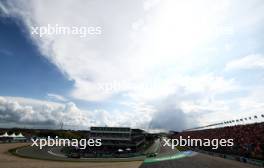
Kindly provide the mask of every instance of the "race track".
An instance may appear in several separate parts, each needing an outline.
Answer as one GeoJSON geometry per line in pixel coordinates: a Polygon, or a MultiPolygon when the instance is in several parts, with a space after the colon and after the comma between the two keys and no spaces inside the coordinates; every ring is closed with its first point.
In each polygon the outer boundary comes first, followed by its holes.
{"type": "Polygon", "coordinates": [[[0,168],[138,168],[142,162],[141,161],[121,162],[75,162],[55,161],[43,160],[33,159],[23,158],[15,156],[8,152],[8,150],[18,147],[26,145],[27,144],[15,143],[7,143],[5,144],[0,144],[0,168]]]}
{"type": "Polygon", "coordinates": [[[259,167],[252,165],[222,158],[207,155],[190,151],[186,152],[180,152],[176,150],[172,150],[169,146],[164,147],[161,144],[160,152],[157,157],[153,158],[148,158],[144,161],[140,167],[141,168],[259,168],[259,167]]]}
{"type": "Polygon", "coordinates": [[[150,158],[146,159],[143,163],[141,161],[123,162],[76,162],[54,161],[43,160],[31,159],[23,158],[15,156],[9,153],[8,150],[21,146],[26,145],[24,144],[14,143],[16,144],[0,144],[0,168],[18,168],[16,167],[25,168],[86,168],[146,168],[230,168],[259,168],[259,167],[231,160],[221,158],[198,153],[194,152],[185,152],[183,153],[176,150],[173,150],[169,147],[163,147],[161,144],[158,156],[154,158],[150,158]]]}

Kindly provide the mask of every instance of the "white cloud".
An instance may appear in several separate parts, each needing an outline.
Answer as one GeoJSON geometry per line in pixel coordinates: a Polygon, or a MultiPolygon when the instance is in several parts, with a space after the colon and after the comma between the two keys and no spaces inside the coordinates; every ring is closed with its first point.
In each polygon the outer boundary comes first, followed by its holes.
{"type": "Polygon", "coordinates": [[[251,113],[249,114],[262,113],[263,115],[264,111],[264,87],[262,86],[260,87],[256,87],[251,90],[248,95],[244,97],[239,99],[239,104],[241,111],[243,111],[244,114],[251,113]]]}
{"type": "MultiPolygon", "coordinates": [[[[74,36],[44,36],[41,38],[37,36],[31,35],[32,40],[36,43],[42,54],[58,67],[69,79],[74,80],[74,88],[70,93],[74,98],[91,101],[101,101],[121,92],[130,92],[132,91],[124,87],[117,91],[109,92],[103,92],[98,87],[98,83],[110,83],[113,81],[126,81],[137,87],[143,84],[147,83],[151,80],[150,76],[158,71],[162,72],[163,67],[174,65],[177,69],[186,71],[186,67],[193,66],[193,62],[200,64],[200,59],[193,54],[197,47],[206,43],[214,39],[213,35],[216,29],[218,22],[217,18],[222,17],[221,10],[216,12],[207,11],[208,7],[194,1],[184,3],[171,1],[159,2],[140,1],[124,2],[119,1],[118,6],[111,2],[106,2],[98,1],[92,4],[90,1],[79,3],[72,1],[44,1],[16,1],[12,2],[7,2],[7,8],[11,16],[15,16],[23,20],[30,33],[32,26],[44,26],[48,24],[59,24],[69,26],[102,26],[102,35],[89,38],[81,38],[74,36]],[[140,21],[136,29],[132,29],[138,21],[140,21]]],[[[208,0],[206,6],[214,6],[208,0]]]]}
{"type": "Polygon", "coordinates": [[[250,55],[228,62],[225,68],[225,70],[229,70],[244,69],[254,69],[258,68],[263,69],[264,67],[264,56],[260,54],[253,54],[251,55],[250,55]]]}
{"type": "Polygon", "coordinates": [[[18,124],[41,125],[47,126],[52,125],[57,125],[61,122],[74,126],[74,125],[78,125],[84,127],[90,125],[88,114],[83,112],[78,109],[74,103],[70,102],[66,104],[63,104],[45,101],[30,99],[19,97],[0,97],[0,120],[2,121],[14,123],[18,124]]]}
{"type": "Polygon", "coordinates": [[[8,11],[5,6],[0,3],[0,16],[3,15],[7,15],[8,13],[8,11]]]}
{"type": "Polygon", "coordinates": [[[64,102],[68,101],[68,99],[60,95],[52,93],[47,93],[47,98],[54,101],[59,101],[64,102]]]}
{"type": "Polygon", "coordinates": [[[60,128],[60,124],[62,121],[67,128],[83,129],[87,129],[91,126],[121,126],[138,127],[147,129],[152,116],[154,111],[153,107],[142,104],[135,104],[131,105],[131,111],[123,111],[115,110],[111,112],[102,109],[90,110],[82,110],[77,107],[73,102],[64,103],[60,103],[48,101],[38,100],[20,97],[0,97],[0,120],[4,123],[10,124],[14,123],[17,125],[27,125],[45,127],[55,126],[56,128],[60,128]]]}
{"type": "MultiPolygon", "coordinates": [[[[233,115],[229,100],[218,100],[216,96],[239,90],[241,86],[233,79],[228,79],[223,76],[206,72],[208,62],[220,59],[218,55],[198,54],[202,49],[210,47],[221,48],[213,43],[219,38],[230,37],[242,30],[248,29],[261,22],[263,17],[261,6],[252,14],[251,8],[255,3],[242,6],[243,11],[237,8],[241,2],[219,1],[160,1],[119,1],[114,3],[110,1],[70,1],[27,1],[8,1],[4,5],[0,3],[0,7],[4,9],[7,15],[21,19],[29,32],[32,26],[44,26],[48,24],[59,24],[67,26],[102,26],[102,35],[88,38],[81,38],[74,36],[45,36],[41,37],[29,35],[42,54],[62,71],[68,79],[74,81],[74,86],[70,93],[69,97],[89,101],[97,101],[101,102],[116,95],[128,96],[125,105],[129,108],[123,111],[117,110],[107,111],[102,108],[91,111],[85,111],[89,116],[88,120],[91,124],[102,125],[122,125],[146,127],[151,120],[156,127],[171,128],[176,126],[168,127],[167,123],[177,120],[177,114],[181,115],[182,123],[181,128],[192,126],[192,122],[203,123],[227,118],[233,115]],[[125,85],[118,85],[116,90],[102,90],[102,86],[115,82],[119,83],[125,81],[125,85]],[[171,120],[166,119],[159,121],[158,119],[164,116],[171,120]],[[242,21],[238,19],[240,15],[244,16],[242,21]],[[191,115],[202,114],[196,118],[191,115]],[[232,25],[228,19],[232,18],[232,25]],[[167,104],[169,98],[171,102],[167,104]]],[[[226,65],[226,69],[251,68],[255,67],[263,68],[263,55],[251,55],[239,60],[234,60],[226,65]]],[[[62,100],[65,98],[51,93],[49,96],[58,99],[62,100]]],[[[80,111],[73,103],[70,107],[74,111],[80,111]]],[[[34,109],[26,108],[25,111],[34,111],[34,109]]]]}

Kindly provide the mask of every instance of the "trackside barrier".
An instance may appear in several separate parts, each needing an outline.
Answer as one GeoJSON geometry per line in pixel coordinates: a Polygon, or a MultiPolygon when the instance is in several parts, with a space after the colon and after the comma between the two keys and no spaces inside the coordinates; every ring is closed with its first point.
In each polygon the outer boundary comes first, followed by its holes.
{"type": "Polygon", "coordinates": [[[262,167],[264,167],[264,161],[255,159],[252,159],[240,156],[232,155],[223,154],[211,152],[205,151],[198,149],[192,149],[195,151],[206,154],[219,157],[228,159],[233,160],[239,161],[241,162],[250,164],[262,167]]]}

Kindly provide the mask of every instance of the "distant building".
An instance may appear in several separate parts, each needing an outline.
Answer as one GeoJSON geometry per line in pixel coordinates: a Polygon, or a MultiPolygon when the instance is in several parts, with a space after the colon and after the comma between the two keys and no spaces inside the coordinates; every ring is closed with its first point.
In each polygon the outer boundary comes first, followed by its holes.
{"type": "Polygon", "coordinates": [[[101,150],[105,151],[118,152],[122,153],[122,152],[126,153],[133,152],[138,152],[144,149],[145,139],[146,132],[140,129],[133,129],[126,127],[91,127],[90,132],[90,138],[97,139],[102,139],[102,145],[101,150]]]}

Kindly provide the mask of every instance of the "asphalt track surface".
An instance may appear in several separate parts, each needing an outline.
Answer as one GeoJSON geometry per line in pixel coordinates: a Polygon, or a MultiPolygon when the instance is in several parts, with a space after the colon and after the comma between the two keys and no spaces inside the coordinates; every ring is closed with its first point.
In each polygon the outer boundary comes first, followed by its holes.
{"type": "MultiPolygon", "coordinates": [[[[16,167],[25,168],[85,168],[139,168],[199,168],[259,168],[259,167],[239,162],[212,156],[207,155],[193,152],[189,152],[185,157],[173,157],[169,160],[159,161],[146,163],[140,164],[143,163],[139,161],[127,162],[75,162],[53,161],[41,160],[22,158],[14,156],[8,152],[8,150],[16,147],[26,145],[24,144],[0,144],[0,168],[18,168],[16,167]]],[[[159,153],[157,158],[167,158],[171,156],[178,156],[182,153],[175,150],[171,150],[171,147],[164,147],[160,144],[159,153]]]]}
{"type": "Polygon", "coordinates": [[[142,161],[121,162],[75,162],[55,161],[32,159],[24,158],[15,156],[8,152],[8,150],[18,147],[23,146],[28,144],[14,143],[9,143],[11,144],[5,143],[7,144],[0,144],[0,168],[137,168],[141,165],[142,161]]]}
{"type": "Polygon", "coordinates": [[[139,168],[259,168],[259,167],[252,165],[222,158],[207,155],[190,151],[187,155],[181,155],[181,152],[173,150],[169,147],[168,146],[164,147],[162,141],[160,147],[160,152],[157,156],[156,158],[148,158],[152,160],[157,160],[152,162],[152,161],[148,162],[145,160],[139,168]],[[165,159],[163,160],[158,158],[168,158],[170,159],[165,159]],[[176,157],[171,157],[171,156],[175,156],[176,157]],[[177,157],[177,156],[181,156],[182,157],[177,157]]]}
{"type": "Polygon", "coordinates": [[[145,159],[141,157],[125,158],[69,158],[64,156],[60,156],[59,153],[58,154],[53,146],[53,148],[49,147],[44,147],[40,150],[38,147],[34,147],[28,146],[26,147],[20,148],[16,150],[16,154],[23,157],[39,159],[46,160],[63,161],[67,161],[86,162],[91,162],[89,161],[98,162],[105,162],[109,161],[111,162],[115,161],[115,162],[134,161],[141,161],[145,159]]]}

